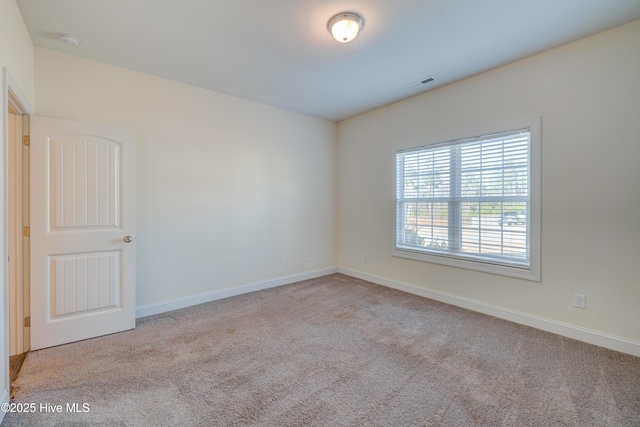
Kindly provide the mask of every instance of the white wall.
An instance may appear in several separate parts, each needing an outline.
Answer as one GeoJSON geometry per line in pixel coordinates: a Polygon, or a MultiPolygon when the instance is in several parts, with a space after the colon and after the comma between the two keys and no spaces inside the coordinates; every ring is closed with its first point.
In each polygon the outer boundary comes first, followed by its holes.
{"type": "Polygon", "coordinates": [[[459,297],[458,302],[471,300],[487,307],[502,307],[504,313],[516,312],[624,338],[640,345],[640,85],[640,20],[632,23],[362,115],[339,123],[339,264],[343,270],[459,297]],[[401,145],[477,129],[493,127],[537,116],[542,116],[542,279],[539,283],[392,257],[395,177],[394,149],[401,145]],[[587,294],[587,308],[583,310],[572,307],[574,292],[587,294]],[[369,263],[363,262],[363,253],[369,254],[369,263]]]}
{"type": "Polygon", "coordinates": [[[4,65],[8,69],[14,79],[25,97],[32,107],[34,104],[34,77],[33,54],[34,48],[27,30],[19,10],[14,0],[0,0],[0,70],[4,65]]]}
{"type": "Polygon", "coordinates": [[[334,123],[136,72],[43,49],[35,48],[36,114],[47,116],[130,127],[136,129],[137,149],[137,306],[144,306],[237,286],[262,282],[276,278],[336,267],[336,127],[334,123]],[[287,266],[281,265],[284,254],[290,259],[287,266]],[[303,254],[309,254],[308,262],[303,262],[303,254]]]}

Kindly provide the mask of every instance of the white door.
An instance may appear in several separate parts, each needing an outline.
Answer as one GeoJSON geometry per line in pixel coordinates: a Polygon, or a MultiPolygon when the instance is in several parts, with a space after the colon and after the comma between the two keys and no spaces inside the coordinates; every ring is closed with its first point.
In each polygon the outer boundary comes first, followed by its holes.
{"type": "Polygon", "coordinates": [[[135,132],[131,129],[32,116],[30,157],[31,211],[30,229],[31,241],[31,350],[39,349],[135,328],[135,132]]]}

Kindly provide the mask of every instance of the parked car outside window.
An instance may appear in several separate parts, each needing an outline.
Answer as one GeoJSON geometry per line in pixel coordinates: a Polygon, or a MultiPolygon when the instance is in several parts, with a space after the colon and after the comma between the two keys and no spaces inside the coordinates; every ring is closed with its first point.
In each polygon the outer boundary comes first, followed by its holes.
{"type": "Polygon", "coordinates": [[[524,225],[526,221],[525,220],[525,215],[521,212],[503,212],[499,220],[499,225],[517,225],[521,224],[524,225]]]}

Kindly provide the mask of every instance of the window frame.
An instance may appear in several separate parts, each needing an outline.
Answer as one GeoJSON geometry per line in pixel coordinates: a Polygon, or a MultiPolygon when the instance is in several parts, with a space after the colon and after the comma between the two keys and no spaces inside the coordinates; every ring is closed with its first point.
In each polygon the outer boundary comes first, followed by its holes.
{"type": "Polygon", "coordinates": [[[540,281],[541,269],[541,166],[541,116],[532,119],[520,121],[497,127],[472,131],[467,131],[445,137],[439,137],[412,143],[399,147],[394,147],[393,163],[394,177],[393,194],[394,212],[393,216],[392,247],[392,256],[402,258],[506,276],[535,281],[540,281]],[[529,245],[529,266],[515,265],[508,265],[504,263],[492,263],[486,260],[459,257],[454,254],[444,252],[438,253],[399,247],[397,243],[398,235],[398,196],[397,192],[398,184],[397,155],[412,150],[424,149],[458,141],[514,131],[528,127],[530,131],[529,164],[529,245]]]}

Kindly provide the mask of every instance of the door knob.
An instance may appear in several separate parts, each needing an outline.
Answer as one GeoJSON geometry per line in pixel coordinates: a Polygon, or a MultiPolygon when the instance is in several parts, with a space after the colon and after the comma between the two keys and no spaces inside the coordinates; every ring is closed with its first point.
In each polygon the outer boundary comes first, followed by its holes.
{"type": "Polygon", "coordinates": [[[130,243],[132,241],[132,237],[130,236],[125,236],[124,239],[123,239],[125,243],[130,243]]]}

